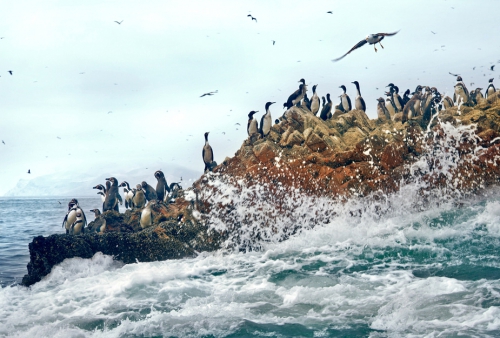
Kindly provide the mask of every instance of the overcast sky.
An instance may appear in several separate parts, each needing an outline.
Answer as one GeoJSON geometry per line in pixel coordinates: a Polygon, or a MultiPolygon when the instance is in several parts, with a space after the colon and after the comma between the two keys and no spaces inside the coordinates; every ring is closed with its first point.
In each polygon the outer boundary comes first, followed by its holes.
{"type": "Polygon", "coordinates": [[[443,93],[450,93],[456,80],[448,72],[461,74],[466,84],[486,88],[489,77],[494,77],[500,86],[500,40],[498,36],[500,1],[265,1],[66,1],[1,1],[0,13],[0,137],[5,143],[0,144],[0,195],[15,186],[18,180],[50,174],[66,173],[98,175],[104,172],[121,172],[141,168],[151,168],[151,182],[154,171],[161,168],[166,174],[173,163],[201,172],[204,166],[201,156],[204,131],[210,131],[209,140],[219,163],[227,156],[232,157],[246,137],[247,113],[252,110],[260,110],[256,116],[259,121],[267,101],[277,101],[271,109],[273,119],[283,113],[282,104],[298,86],[298,79],[305,78],[312,95],[312,85],[317,83],[319,96],[331,93],[335,103],[344,83],[352,99],[355,95],[354,79],[359,81],[369,117],[376,118],[376,98],[382,96],[386,85],[392,81],[403,91],[421,85],[435,86],[443,93]],[[398,31],[398,35],[383,40],[384,49],[366,45],[335,64],[331,60],[340,56],[370,33],[398,31]],[[201,94],[217,90],[216,95],[200,98],[201,94]],[[489,71],[492,64],[497,64],[498,69],[489,71]]]}

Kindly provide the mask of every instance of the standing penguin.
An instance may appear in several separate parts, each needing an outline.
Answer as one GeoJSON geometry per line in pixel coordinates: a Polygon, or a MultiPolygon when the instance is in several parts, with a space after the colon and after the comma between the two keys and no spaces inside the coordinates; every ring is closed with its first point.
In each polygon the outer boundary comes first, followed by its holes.
{"type": "Polygon", "coordinates": [[[136,185],[136,190],[134,194],[133,200],[133,204],[135,208],[142,208],[144,207],[146,203],[146,199],[144,191],[142,190],[142,186],[139,184],[136,185]]]}
{"type": "Polygon", "coordinates": [[[156,192],[157,197],[158,201],[163,201],[166,195],[170,190],[163,172],[159,170],[154,173],[155,178],[157,179],[156,192]]]}
{"type": "Polygon", "coordinates": [[[212,165],[213,159],[214,157],[212,148],[208,142],[208,138],[209,132],[204,133],[205,139],[205,143],[203,147],[202,153],[202,157],[205,164],[204,173],[205,171],[206,174],[207,170],[212,171],[212,165]]]}
{"type": "Polygon", "coordinates": [[[148,205],[142,210],[140,218],[140,224],[142,229],[144,229],[153,225],[153,218],[152,209],[153,203],[148,203],[148,205]]]}
{"type": "Polygon", "coordinates": [[[105,199],[105,195],[106,197],[105,193],[104,193],[101,191],[100,190],[97,194],[101,196],[101,200],[104,204],[105,199]]]}
{"type": "MultiPolygon", "coordinates": [[[[320,114],[320,118],[325,121],[326,120],[327,120],[330,113],[331,113],[332,107],[332,102],[330,98],[330,94],[328,93],[326,94],[327,102],[327,103],[324,102],[322,110],[320,114]]],[[[324,100],[324,97],[323,98],[324,100]]]]}
{"type": "Polygon", "coordinates": [[[340,85],[342,86],[338,87],[343,89],[343,94],[339,97],[341,97],[341,101],[343,110],[347,113],[348,112],[352,109],[351,101],[349,97],[346,93],[346,88],[344,85],[340,85]]]}
{"type": "MultiPolygon", "coordinates": [[[[394,107],[397,113],[398,112],[402,112],[405,103],[404,102],[402,98],[400,97],[399,92],[399,88],[392,83],[385,87],[390,87],[390,91],[393,104],[394,102],[394,107]]],[[[409,95],[409,90],[408,93],[409,95]]]]}
{"type": "Polygon", "coordinates": [[[402,100],[403,102],[402,108],[403,106],[403,109],[406,104],[410,99],[409,94],[410,96],[410,91],[408,88],[404,93],[402,100]]]}
{"type": "Polygon", "coordinates": [[[360,91],[360,87],[358,81],[354,81],[351,83],[355,84],[357,91],[357,95],[355,99],[355,109],[360,110],[362,110],[364,113],[366,110],[366,105],[364,100],[361,95],[360,91]]]}
{"type": "Polygon", "coordinates": [[[485,92],[485,97],[487,98],[494,94],[496,91],[496,89],[493,83],[494,78],[490,78],[492,79],[489,79],[489,84],[485,92]]]}
{"type": "Polygon", "coordinates": [[[270,105],[274,104],[276,102],[267,102],[265,106],[266,113],[262,116],[260,124],[260,131],[259,129],[262,138],[266,137],[269,133],[271,129],[272,123],[272,119],[270,109],[269,110],[270,105]]]}
{"type": "Polygon", "coordinates": [[[379,119],[383,121],[391,120],[391,118],[390,114],[385,105],[385,100],[381,97],[376,100],[378,101],[377,108],[377,114],[379,119]]]}
{"type": "Polygon", "coordinates": [[[259,133],[258,124],[257,120],[252,117],[259,111],[252,111],[248,114],[249,120],[248,118],[247,128],[247,132],[249,137],[251,137],[254,135],[259,133]]]}
{"type": "Polygon", "coordinates": [[[124,181],[118,186],[120,187],[124,187],[124,191],[125,203],[126,208],[130,208],[133,209],[133,202],[134,192],[130,187],[128,182],[124,181]]]}
{"type": "Polygon", "coordinates": [[[85,233],[86,219],[82,209],[81,211],[80,207],[76,212],[76,218],[72,225],[71,226],[69,232],[69,234],[73,235],[77,235],[85,233]]]}
{"type": "Polygon", "coordinates": [[[314,85],[312,89],[313,93],[313,97],[312,95],[310,102],[311,102],[310,109],[311,111],[315,116],[318,112],[320,107],[320,101],[319,97],[316,92],[316,89],[318,85],[314,85]]]}
{"type": "Polygon", "coordinates": [[[109,189],[107,189],[106,196],[103,206],[103,212],[108,210],[112,210],[119,211],[118,200],[118,182],[116,178],[112,177],[108,178],[106,178],[106,181],[111,183],[111,185],[109,189]]]}
{"type": "Polygon", "coordinates": [[[469,92],[461,76],[457,76],[457,82],[454,87],[454,91],[453,100],[457,106],[462,102],[462,104],[467,104],[469,101],[469,92]]]}
{"type": "Polygon", "coordinates": [[[77,225],[77,230],[82,224],[83,226],[87,225],[87,219],[85,218],[85,214],[78,204],[78,200],[74,197],[68,204],[68,211],[65,216],[63,222],[62,226],[66,229],[66,234],[69,234],[74,224],[77,225]],[[77,224],[74,223],[77,221],[82,221],[77,224]]]}
{"type": "Polygon", "coordinates": [[[145,181],[143,181],[142,180],[141,185],[145,193],[146,200],[149,202],[149,201],[158,199],[155,189],[145,181]]]}
{"type": "Polygon", "coordinates": [[[99,209],[93,209],[89,212],[93,212],[95,217],[94,221],[90,224],[92,224],[92,228],[89,228],[90,232],[95,232],[100,234],[104,233],[104,232],[106,228],[106,220],[101,214],[99,209]]]}
{"type": "Polygon", "coordinates": [[[402,119],[402,123],[406,122],[413,117],[417,116],[418,112],[416,111],[417,107],[417,106],[416,102],[421,100],[421,93],[417,92],[413,93],[412,97],[405,106],[403,110],[402,119]]]}

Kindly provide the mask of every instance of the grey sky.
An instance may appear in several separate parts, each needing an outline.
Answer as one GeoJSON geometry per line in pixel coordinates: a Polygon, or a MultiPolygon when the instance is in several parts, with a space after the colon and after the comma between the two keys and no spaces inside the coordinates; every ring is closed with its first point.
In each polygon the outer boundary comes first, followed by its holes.
{"type": "Polygon", "coordinates": [[[153,172],[161,167],[166,173],[173,163],[201,172],[204,166],[201,157],[204,131],[210,131],[209,140],[219,163],[227,156],[232,156],[246,137],[247,114],[251,110],[260,110],[256,116],[260,120],[266,101],[277,101],[271,110],[274,118],[282,114],[282,104],[298,86],[298,80],[304,77],[309,85],[318,84],[318,93],[323,97],[328,91],[336,101],[343,83],[352,99],[355,95],[354,79],[359,81],[369,117],[376,118],[376,98],[382,96],[386,85],[392,81],[403,91],[408,88],[413,90],[418,84],[436,86],[441,92],[450,93],[456,80],[448,72],[460,73],[467,84],[485,88],[489,78],[495,77],[498,87],[500,66],[493,72],[488,69],[500,59],[500,42],[497,32],[500,1],[259,1],[25,1],[2,1],[0,8],[0,81],[0,137],[6,144],[0,144],[0,195],[15,186],[19,179],[57,173],[83,173],[122,172],[139,168],[151,168],[150,180],[154,183],[153,172]],[[398,35],[383,40],[384,49],[366,45],[337,63],[330,61],[342,55],[370,33],[399,31],[398,35]],[[200,98],[201,94],[216,90],[216,95],[200,98]],[[247,17],[249,13],[258,19],[256,23],[247,17]]]}

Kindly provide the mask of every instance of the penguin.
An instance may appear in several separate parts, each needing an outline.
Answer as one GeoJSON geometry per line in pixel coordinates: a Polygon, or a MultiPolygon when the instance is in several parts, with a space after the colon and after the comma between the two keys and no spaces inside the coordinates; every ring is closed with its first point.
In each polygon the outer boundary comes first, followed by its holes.
{"type": "Polygon", "coordinates": [[[327,103],[323,105],[323,106],[322,110],[320,114],[320,118],[325,121],[326,121],[331,113],[332,107],[332,102],[330,98],[330,94],[328,93],[326,94],[327,102],[327,103]]]}
{"type": "Polygon", "coordinates": [[[302,99],[307,90],[307,89],[304,78],[298,81],[302,83],[299,85],[299,89],[290,95],[286,103],[286,108],[288,109],[300,102],[302,99]]]}
{"type": "Polygon", "coordinates": [[[378,118],[383,121],[390,120],[391,120],[391,116],[385,105],[385,100],[381,97],[377,99],[378,103],[377,106],[377,110],[378,118]]]}
{"type": "Polygon", "coordinates": [[[405,106],[403,110],[402,121],[400,122],[404,123],[413,117],[417,116],[416,107],[416,101],[419,101],[421,98],[421,93],[417,92],[414,92],[411,99],[410,100],[405,106]]]}
{"type": "MultiPolygon", "coordinates": [[[[62,227],[64,227],[66,231],[66,234],[69,234],[71,227],[76,220],[77,218],[76,214],[81,210],[79,206],[78,201],[77,199],[72,199],[68,204],[68,210],[66,215],[62,223],[62,227]]],[[[83,217],[85,217],[84,214],[83,217]]]]}
{"type": "Polygon", "coordinates": [[[350,97],[346,94],[346,88],[344,85],[340,85],[342,86],[338,87],[343,89],[343,94],[339,97],[341,97],[341,101],[343,110],[347,113],[348,112],[352,109],[350,97]]]}
{"type": "Polygon", "coordinates": [[[142,229],[144,229],[153,225],[153,217],[151,208],[153,204],[152,203],[148,203],[148,205],[142,210],[140,220],[140,224],[142,229]]]}
{"type": "Polygon", "coordinates": [[[249,137],[251,137],[251,136],[259,133],[258,124],[257,120],[253,118],[254,114],[255,114],[259,111],[251,111],[248,115],[249,119],[247,125],[247,132],[249,137]]]}
{"type": "Polygon", "coordinates": [[[118,193],[118,182],[116,178],[112,177],[108,178],[106,178],[106,181],[111,183],[111,185],[109,189],[107,189],[106,196],[103,206],[103,212],[109,210],[114,210],[119,212],[118,199],[117,197],[118,193]]]}
{"type": "Polygon", "coordinates": [[[71,226],[69,232],[70,235],[79,235],[84,233],[85,231],[86,221],[85,216],[83,212],[79,207],[76,212],[76,218],[72,225],[71,226]]]}
{"type": "Polygon", "coordinates": [[[158,201],[163,201],[166,195],[170,190],[163,172],[159,170],[154,173],[154,175],[157,180],[156,190],[156,194],[158,201]]]}
{"type": "Polygon", "coordinates": [[[101,184],[99,184],[95,186],[94,185],[93,189],[97,189],[104,193],[105,195],[106,191],[106,188],[101,184]]]}
{"type": "Polygon", "coordinates": [[[387,97],[385,100],[385,105],[386,109],[389,113],[391,117],[391,119],[393,119],[396,113],[396,109],[394,103],[392,99],[392,94],[389,92],[387,92],[385,93],[387,97]]]}
{"type": "Polygon", "coordinates": [[[355,109],[360,110],[361,110],[364,112],[366,112],[366,105],[364,100],[361,95],[360,91],[360,87],[358,81],[354,81],[351,83],[355,84],[357,91],[357,95],[355,99],[355,109]]]}
{"type": "Polygon", "coordinates": [[[260,124],[260,128],[259,132],[260,132],[262,138],[267,137],[270,132],[272,124],[272,119],[270,109],[269,109],[271,105],[275,103],[276,102],[267,102],[265,106],[266,113],[262,116],[260,124]]]}
{"type": "Polygon", "coordinates": [[[454,103],[451,97],[447,96],[446,95],[443,99],[443,108],[446,109],[447,109],[454,106],[454,103]]]}
{"type": "Polygon", "coordinates": [[[142,186],[139,184],[136,185],[136,190],[133,199],[133,204],[135,208],[142,208],[144,207],[146,203],[146,199],[144,191],[142,190],[142,186]]]}
{"type": "Polygon", "coordinates": [[[424,121],[426,121],[429,117],[430,119],[430,112],[433,100],[433,96],[430,87],[426,86],[424,88],[425,92],[422,94],[421,103],[421,109],[424,121]]]}
{"type": "Polygon", "coordinates": [[[416,114],[412,116],[417,116],[422,114],[422,104],[421,106],[422,93],[423,87],[420,85],[419,84],[416,88],[415,92],[413,94],[412,99],[415,94],[419,94],[418,95],[414,101],[414,109],[413,113],[416,114]]]}
{"type": "Polygon", "coordinates": [[[205,164],[204,172],[206,173],[208,169],[209,170],[212,171],[211,166],[214,157],[212,148],[208,142],[208,138],[209,132],[206,132],[204,135],[205,139],[205,143],[203,147],[202,153],[202,157],[205,164]]]}
{"type": "Polygon", "coordinates": [[[89,211],[94,213],[95,218],[92,224],[92,229],[88,229],[92,232],[95,232],[100,234],[104,233],[104,232],[106,228],[106,220],[101,214],[99,209],[93,209],[89,211]]]}
{"type": "Polygon", "coordinates": [[[145,193],[146,201],[157,200],[158,198],[157,194],[154,188],[145,181],[143,181],[142,180],[141,185],[145,193]]]}
{"type": "Polygon", "coordinates": [[[490,78],[492,79],[489,79],[489,84],[485,92],[485,97],[487,98],[494,94],[496,91],[496,89],[493,83],[494,78],[490,78]]]}
{"type": "Polygon", "coordinates": [[[320,101],[319,97],[316,92],[316,89],[318,85],[314,85],[312,88],[313,94],[310,101],[310,108],[311,112],[315,115],[317,115],[318,112],[320,107],[320,101]]]}
{"type": "Polygon", "coordinates": [[[124,191],[125,203],[126,208],[134,209],[133,201],[134,193],[133,189],[131,189],[128,182],[124,181],[118,186],[120,187],[124,187],[124,191]]]}
{"type": "Polygon", "coordinates": [[[105,198],[105,193],[104,193],[101,191],[100,191],[96,194],[101,195],[101,200],[104,204],[105,198]]]}
{"type": "Polygon", "coordinates": [[[458,106],[461,101],[462,103],[463,104],[467,104],[469,101],[470,95],[469,97],[469,92],[461,76],[457,76],[457,82],[454,87],[454,92],[453,99],[454,103],[458,106]]]}

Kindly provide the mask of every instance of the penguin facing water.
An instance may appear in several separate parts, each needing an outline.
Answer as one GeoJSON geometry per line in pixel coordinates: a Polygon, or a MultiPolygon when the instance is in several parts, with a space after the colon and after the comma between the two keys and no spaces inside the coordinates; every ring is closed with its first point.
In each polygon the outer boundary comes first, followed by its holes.
{"type": "Polygon", "coordinates": [[[269,108],[271,105],[275,103],[276,102],[267,102],[265,106],[266,113],[262,116],[260,124],[260,128],[259,132],[260,132],[262,138],[266,137],[269,133],[271,129],[272,124],[272,120],[271,113],[269,108]]]}
{"type": "Polygon", "coordinates": [[[163,172],[159,170],[154,173],[155,178],[157,179],[156,192],[157,197],[158,201],[163,201],[166,195],[170,190],[163,172]]]}
{"type": "Polygon", "coordinates": [[[212,165],[213,159],[214,157],[212,148],[208,142],[208,138],[209,132],[206,132],[204,135],[205,139],[205,143],[202,150],[202,156],[205,166],[204,170],[205,174],[208,171],[212,171],[212,165]]]}

